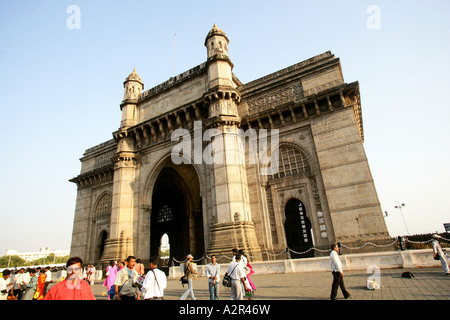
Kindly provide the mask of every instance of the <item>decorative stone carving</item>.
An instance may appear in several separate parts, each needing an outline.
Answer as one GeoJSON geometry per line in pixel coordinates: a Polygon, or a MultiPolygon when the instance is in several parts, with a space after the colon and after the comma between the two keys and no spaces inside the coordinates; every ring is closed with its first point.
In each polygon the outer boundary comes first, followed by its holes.
{"type": "Polygon", "coordinates": [[[284,88],[248,101],[249,110],[253,113],[257,113],[262,111],[267,110],[286,103],[303,98],[303,89],[301,83],[297,83],[284,88]]]}

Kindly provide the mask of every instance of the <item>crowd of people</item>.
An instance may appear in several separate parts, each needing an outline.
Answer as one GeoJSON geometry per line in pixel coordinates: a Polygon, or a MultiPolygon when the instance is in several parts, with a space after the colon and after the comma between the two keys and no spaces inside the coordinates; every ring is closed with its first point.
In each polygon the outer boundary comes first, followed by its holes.
{"type": "Polygon", "coordinates": [[[52,272],[50,267],[22,268],[18,270],[12,270],[6,269],[4,270],[0,279],[0,300],[42,300],[46,294],[49,285],[52,281],[52,272]]]}
{"type": "MultiPolygon", "coordinates": [[[[0,300],[96,300],[89,285],[94,285],[96,270],[93,264],[83,268],[83,261],[78,257],[71,257],[66,264],[67,277],[47,289],[52,280],[52,272],[49,267],[33,269],[20,269],[15,272],[5,269],[0,280],[0,300]]],[[[106,270],[106,277],[102,285],[107,289],[106,293],[109,300],[164,300],[164,291],[167,287],[167,278],[165,273],[158,268],[160,258],[156,256],[149,258],[149,270],[145,275],[145,268],[141,261],[130,255],[125,261],[111,261],[106,270]]],[[[242,250],[232,249],[233,257],[227,268],[225,276],[230,282],[230,300],[236,300],[253,299],[256,288],[250,277],[254,272],[246,256],[242,250]]],[[[346,289],[344,283],[342,264],[339,257],[339,248],[337,244],[332,244],[330,258],[330,265],[333,278],[330,299],[336,299],[339,287],[347,300],[351,294],[346,289]]],[[[210,295],[210,300],[220,300],[221,270],[215,255],[211,255],[210,262],[204,268],[210,295]]],[[[184,264],[182,281],[187,284],[187,288],[179,299],[184,300],[190,295],[191,300],[196,300],[194,292],[194,281],[199,273],[196,269],[192,255],[188,254],[184,264]]],[[[433,255],[435,260],[440,260],[446,276],[450,276],[447,258],[439,243],[440,237],[436,235],[432,239],[433,255]]]]}
{"type": "MultiPolygon", "coordinates": [[[[6,269],[2,272],[2,276],[0,279],[0,300],[43,300],[45,295],[47,294],[48,288],[51,283],[58,282],[60,277],[55,277],[58,273],[58,268],[52,268],[49,266],[44,267],[37,267],[6,269]]],[[[83,268],[80,274],[81,278],[91,285],[93,285],[95,280],[96,269],[94,265],[88,265],[87,267],[83,268]]],[[[66,276],[61,277],[66,279],[66,276]]],[[[81,264],[82,266],[82,262],[80,258],[81,264]]]]}
{"type": "MultiPolygon", "coordinates": [[[[140,261],[133,256],[129,256],[124,263],[112,261],[106,270],[106,278],[103,284],[107,289],[108,299],[123,300],[164,300],[164,290],[167,286],[167,278],[164,272],[158,269],[159,261],[159,257],[152,257],[149,261],[149,271],[144,276],[144,267],[140,261]]],[[[254,291],[256,289],[249,276],[254,273],[253,269],[249,263],[247,258],[242,250],[233,249],[233,257],[227,269],[227,274],[232,278],[231,293],[230,300],[237,300],[252,299],[254,291]]],[[[211,255],[210,262],[205,267],[205,274],[210,295],[210,300],[220,300],[221,271],[220,266],[215,255],[211,255]]],[[[196,300],[194,290],[194,281],[199,273],[196,269],[196,265],[192,262],[194,257],[189,253],[184,264],[183,273],[186,280],[187,288],[180,298],[180,300],[185,300],[189,295],[192,300],[196,300]]]]}
{"type": "MultiPolygon", "coordinates": [[[[83,260],[78,257],[70,257],[66,264],[66,276],[48,289],[49,284],[53,282],[51,267],[13,270],[5,269],[0,280],[0,300],[96,300],[90,287],[95,282],[96,269],[94,265],[83,266],[83,260]]],[[[125,261],[111,261],[106,270],[106,277],[103,283],[109,300],[163,300],[167,282],[166,274],[158,268],[160,258],[156,256],[149,259],[149,270],[145,275],[145,266],[140,260],[133,256],[129,256],[125,261]]],[[[231,293],[231,300],[252,299],[255,288],[249,277],[254,272],[247,258],[242,250],[233,249],[233,258],[227,269],[227,273],[232,278],[231,293]]],[[[220,300],[220,295],[221,271],[215,255],[211,255],[209,264],[204,267],[211,300],[220,300]]],[[[179,300],[185,300],[188,295],[195,301],[193,280],[197,278],[198,273],[194,264],[192,254],[187,254],[183,272],[187,279],[188,287],[179,300]]]]}

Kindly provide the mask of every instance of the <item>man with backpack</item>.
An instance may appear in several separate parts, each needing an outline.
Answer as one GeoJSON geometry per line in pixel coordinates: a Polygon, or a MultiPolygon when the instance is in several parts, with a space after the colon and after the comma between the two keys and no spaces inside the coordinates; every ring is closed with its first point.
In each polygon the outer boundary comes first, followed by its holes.
{"type": "Polygon", "coordinates": [[[140,300],[139,292],[138,291],[139,287],[135,285],[138,281],[139,276],[137,272],[134,268],[136,263],[136,258],[133,256],[129,256],[126,261],[127,261],[127,265],[118,272],[116,278],[114,282],[115,292],[115,298],[118,300],[140,300]]]}

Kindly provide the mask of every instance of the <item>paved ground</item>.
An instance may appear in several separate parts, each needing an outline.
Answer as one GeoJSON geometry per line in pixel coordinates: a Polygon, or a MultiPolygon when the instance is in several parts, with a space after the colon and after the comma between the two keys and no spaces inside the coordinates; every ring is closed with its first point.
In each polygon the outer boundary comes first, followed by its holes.
{"type": "MultiPolygon", "coordinates": [[[[344,281],[347,289],[352,295],[352,300],[450,300],[450,277],[444,275],[442,268],[419,268],[415,269],[380,269],[382,288],[377,290],[367,290],[366,281],[370,275],[363,271],[350,271],[344,272],[344,281]],[[400,277],[404,271],[411,271],[416,278],[410,279],[400,277]]],[[[255,300],[329,300],[332,278],[331,272],[310,272],[306,273],[267,275],[252,274],[251,278],[257,289],[255,293],[255,300]]],[[[177,279],[169,279],[165,295],[165,300],[178,300],[187,287],[183,287],[177,279]]],[[[208,300],[209,296],[206,278],[194,279],[194,290],[197,300],[208,300]]],[[[106,296],[102,296],[102,292],[106,291],[101,282],[97,282],[92,288],[94,294],[98,300],[106,300],[106,296]]],[[[221,300],[229,300],[230,292],[221,285],[220,292],[221,300]]],[[[338,299],[343,299],[342,294],[339,290],[338,299]]]]}

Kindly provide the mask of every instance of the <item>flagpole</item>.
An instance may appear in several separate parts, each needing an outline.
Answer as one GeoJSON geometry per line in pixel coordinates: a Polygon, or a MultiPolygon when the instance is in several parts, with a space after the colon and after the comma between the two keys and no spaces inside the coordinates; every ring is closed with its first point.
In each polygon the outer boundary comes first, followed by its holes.
{"type": "Polygon", "coordinates": [[[176,77],[176,32],[174,35],[174,74],[176,77]]]}

